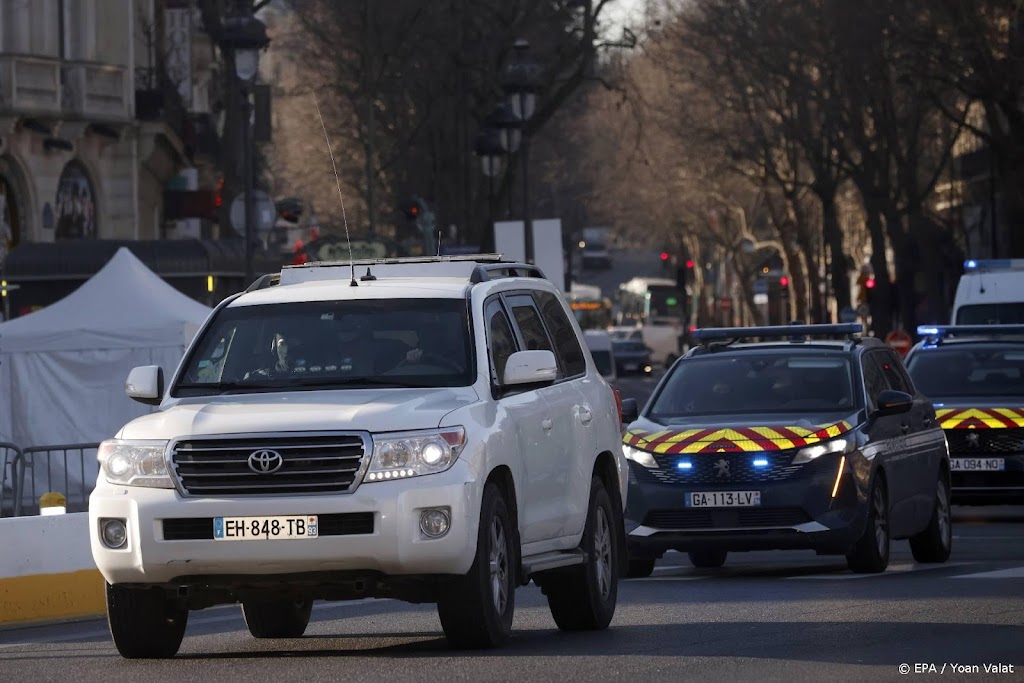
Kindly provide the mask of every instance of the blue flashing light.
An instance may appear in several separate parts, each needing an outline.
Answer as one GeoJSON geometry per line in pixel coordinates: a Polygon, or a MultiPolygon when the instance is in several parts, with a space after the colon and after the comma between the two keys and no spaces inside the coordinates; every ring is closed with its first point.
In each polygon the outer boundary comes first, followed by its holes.
{"type": "Polygon", "coordinates": [[[681,470],[690,470],[693,466],[692,462],[688,461],[681,461],[677,463],[677,468],[681,470]]]}
{"type": "Polygon", "coordinates": [[[940,331],[938,327],[932,326],[918,326],[917,331],[918,336],[932,336],[939,335],[940,331]]]}
{"type": "Polygon", "coordinates": [[[965,261],[964,266],[965,270],[972,270],[977,268],[977,261],[972,259],[965,261]]]}
{"type": "Polygon", "coordinates": [[[1024,259],[969,259],[964,262],[964,267],[965,271],[977,271],[1016,270],[1024,269],[1024,259]]]}
{"type": "Polygon", "coordinates": [[[757,458],[753,460],[753,467],[767,467],[769,463],[768,459],[762,458],[757,458]]]}

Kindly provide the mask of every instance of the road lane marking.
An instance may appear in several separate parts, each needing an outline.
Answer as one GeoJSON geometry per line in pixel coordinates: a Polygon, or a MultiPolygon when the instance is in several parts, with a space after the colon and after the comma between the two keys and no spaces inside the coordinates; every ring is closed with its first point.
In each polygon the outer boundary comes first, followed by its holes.
{"type": "Polygon", "coordinates": [[[845,572],[830,574],[813,574],[785,577],[787,579],[812,579],[839,580],[862,579],[890,575],[929,571],[965,566],[970,563],[948,563],[946,564],[930,564],[926,565],[910,564],[899,564],[889,565],[885,572],[875,573],[859,573],[845,572]]]}
{"type": "Polygon", "coordinates": [[[997,579],[1020,578],[1024,578],[1024,567],[1015,567],[1006,569],[960,575],[952,577],[958,579],[997,579]]]}

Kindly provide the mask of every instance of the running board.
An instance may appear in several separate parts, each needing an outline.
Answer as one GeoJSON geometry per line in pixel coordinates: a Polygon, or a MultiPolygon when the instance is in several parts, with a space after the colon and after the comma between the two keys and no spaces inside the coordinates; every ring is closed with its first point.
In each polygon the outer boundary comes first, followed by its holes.
{"type": "Polygon", "coordinates": [[[584,552],[579,549],[567,551],[553,551],[525,558],[522,561],[523,576],[527,577],[535,573],[553,569],[583,564],[586,558],[584,552]]]}

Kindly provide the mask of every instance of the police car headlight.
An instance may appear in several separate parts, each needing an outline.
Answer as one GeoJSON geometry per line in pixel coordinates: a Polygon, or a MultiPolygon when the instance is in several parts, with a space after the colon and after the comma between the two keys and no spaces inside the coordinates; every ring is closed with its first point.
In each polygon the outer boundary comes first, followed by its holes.
{"type": "Polygon", "coordinates": [[[798,451],[791,464],[800,464],[812,461],[823,455],[831,453],[850,453],[854,448],[854,439],[837,438],[812,445],[804,448],[798,451]]]}
{"type": "Polygon", "coordinates": [[[446,470],[453,465],[465,444],[465,431],[461,426],[445,429],[377,435],[373,436],[373,451],[372,460],[364,481],[369,482],[385,481],[441,472],[446,470]]]}
{"type": "Polygon", "coordinates": [[[102,442],[98,448],[97,457],[101,470],[109,483],[119,485],[158,488],[174,488],[167,466],[166,451],[168,442],[153,440],[127,440],[113,439],[102,442]]]}
{"type": "Polygon", "coordinates": [[[654,457],[651,453],[634,448],[628,445],[623,444],[622,449],[626,458],[633,461],[646,468],[653,469],[658,469],[658,464],[654,457]]]}

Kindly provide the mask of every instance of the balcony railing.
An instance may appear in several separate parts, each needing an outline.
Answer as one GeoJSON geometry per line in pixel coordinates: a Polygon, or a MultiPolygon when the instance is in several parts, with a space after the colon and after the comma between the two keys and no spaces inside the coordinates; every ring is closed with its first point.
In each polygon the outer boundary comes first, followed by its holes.
{"type": "Polygon", "coordinates": [[[0,111],[7,113],[26,113],[38,115],[60,115],[62,106],[61,67],[59,60],[15,55],[0,55],[0,111]]]}

